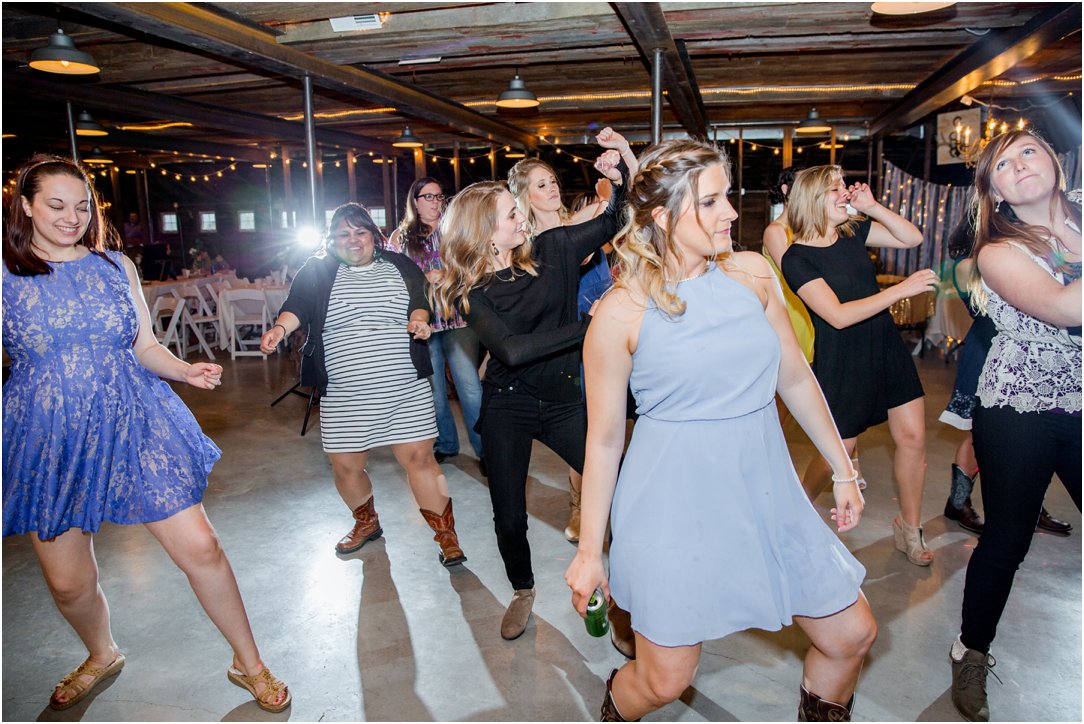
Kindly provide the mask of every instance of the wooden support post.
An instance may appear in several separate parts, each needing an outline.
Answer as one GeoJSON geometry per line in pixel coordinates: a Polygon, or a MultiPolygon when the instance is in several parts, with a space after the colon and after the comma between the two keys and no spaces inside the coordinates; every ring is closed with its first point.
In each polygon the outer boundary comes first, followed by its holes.
{"type": "Polygon", "coordinates": [[[351,202],[357,202],[358,198],[357,193],[356,166],[356,155],[354,149],[349,149],[346,156],[347,162],[348,197],[351,202]]]}
{"type": "Polygon", "coordinates": [[[743,134],[743,129],[739,128],[738,135],[737,176],[737,185],[738,197],[737,201],[738,219],[738,233],[737,237],[734,241],[740,244],[742,239],[742,227],[744,214],[742,212],[744,195],[743,180],[743,155],[744,151],[743,134]]]}
{"type": "Polygon", "coordinates": [[[837,132],[835,127],[833,126],[830,133],[829,146],[830,153],[829,160],[830,165],[836,165],[836,148],[837,132]]]}
{"type": "Polygon", "coordinates": [[[289,155],[289,148],[285,145],[281,147],[281,156],[282,160],[284,189],[283,208],[286,218],[285,228],[292,228],[296,226],[294,215],[291,173],[291,165],[289,155]]]}
{"type": "Polygon", "coordinates": [[[783,130],[783,140],[782,163],[783,168],[787,168],[793,165],[793,126],[785,126],[783,130]]]}
{"type": "Polygon", "coordinates": [[[396,226],[398,219],[398,210],[392,208],[392,199],[390,179],[390,166],[394,163],[391,158],[383,157],[384,161],[381,165],[381,171],[383,195],[383,200],[385,211],[386,226],[389,230],[394,227],[388,223],[388,220],[394,220],[396,226]]]}
{"type": "Polygon", "coordinates": [[[459,142],[455,141],[453,144],[453,159],[454,181],[454,187],[455,193],[459,193],[461,186],[460,167],[459,142]]]}

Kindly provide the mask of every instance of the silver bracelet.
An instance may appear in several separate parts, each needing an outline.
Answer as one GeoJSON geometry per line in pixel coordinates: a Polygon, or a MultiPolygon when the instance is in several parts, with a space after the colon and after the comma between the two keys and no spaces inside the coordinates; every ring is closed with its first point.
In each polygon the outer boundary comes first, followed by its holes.
{"type": "Polygon", "coordinates": [[[831,477],[833,485],[847,483],[857,483],[860,474],[855,469],[851,476],[844,478],[837,478],[834,472],[831,477]]]}

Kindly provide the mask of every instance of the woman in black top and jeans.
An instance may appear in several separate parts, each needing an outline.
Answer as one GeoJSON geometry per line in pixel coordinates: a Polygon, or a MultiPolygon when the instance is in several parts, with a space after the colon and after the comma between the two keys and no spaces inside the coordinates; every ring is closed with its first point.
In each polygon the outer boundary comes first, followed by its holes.
{"type": "MultiPolygon", "coordinates": [[[[509,640],[516,638],[525,630],[534,600],[534,580],[527,534],[526,483],[533,440],[544,442],[577,471],[582,471],[586,431],[580,375],[581,346],[588,319],[580,320],[577,308],[580,262],[613,237],[622,225],[625,186],[617,150],[608,150],[596,162],[595,167],[612,181],[615,190],[604,213],[583,224],[553,228],[531,240],[524,234],[524,217],[504,182],[478,182],[461,191],[452,201],[440,223],[445,274],[435,289],[437,312],[446,316],[460,309],[490,354],[483,382],[483,401],[479,424],[486,453],[498,546],[515,593],[501,624],[501,636],[509,640]]],[[[612,140],[608,128],[597,136],[604,148],[612,140]]]]}

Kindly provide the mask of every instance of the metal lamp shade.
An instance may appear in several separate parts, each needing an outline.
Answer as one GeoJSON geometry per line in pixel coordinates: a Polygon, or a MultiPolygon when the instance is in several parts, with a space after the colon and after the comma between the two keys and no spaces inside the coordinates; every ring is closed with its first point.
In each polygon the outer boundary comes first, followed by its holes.
{"type": "Polygon", "coordinates": [[[526,88],[525,83],[517,73],[511,81],[508,88],[500,94],[496,103],[497,107],[510,108],[528,108],[537,107],[540,103],[535,94],[526,88]]]}
{"type": "Polygon", "coordinates": [[[424,145],[418,138],[413,135],[409,125],[406,125],[402,133],[392,144],[394,147],[403,148],[420,148],[424,145]]]}
{"type": "Polygon", "coordinates": [[[812,134],[827,133],[832,130],[832,126],[821,119],[816,109],[812,108],[806,119],[800,122],[794,132],[800,134],[812,134]]]}
{"type": "Polygon", "coordinates": [[[59,28],[56,33],[50,36],[49,44],[45,47],[36,49],[32,52],[29,64],[31,68],[46,72],[73,75],[86,75],[96,73],[101,70],[91,55],[76,48],[73,40],[59,28]]]}
{"type": "Polygon", "coordinates": [[[75,127],[77,136],[104,136],[108,135],[108,131],[94,120],[88,111],[82,111],[79,115],[75,127]]]}

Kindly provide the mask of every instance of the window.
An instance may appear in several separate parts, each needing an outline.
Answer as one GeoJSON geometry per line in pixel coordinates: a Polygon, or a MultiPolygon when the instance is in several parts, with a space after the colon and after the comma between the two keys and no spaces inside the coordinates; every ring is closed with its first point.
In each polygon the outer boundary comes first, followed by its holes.
{"type": "Polygon", "coordinates": [[[177,233],[179,228],[178,225],[178,215],[174,212],[160,213],[160,228],[163,233],[177,233]]]}
{"type": "Polygon", "coordinates": [[[291,226],[296,226],[296,211],[293,212],[281,211],[281,228],[291,228],[291,226]]]}
{"type": "Polygon", "coordinates": [[[240,211],[238,217],[238,231],[255,231],[256,227],[255,222],[255,211],[240,211]]]}
{"type": "Polygon", "coordinates": [[[369,208],[369,212],[372,219],[376,225],[382,228],[386,228],[386,216],[385,209],[381,207],[369,208]]]}
{"type": "Polygon", "coordinates": [[[330,226],[331,220],[335,212],[335,209],[326,209],[325,214],[324,227],[327,228],[330,226]]]}
{"type": "Polygon", "coordinates": [[[199,211],[199,228],[201,232],[213,232],[217,231],[216,216],[215,212],[211,211],[199,211]]]}

